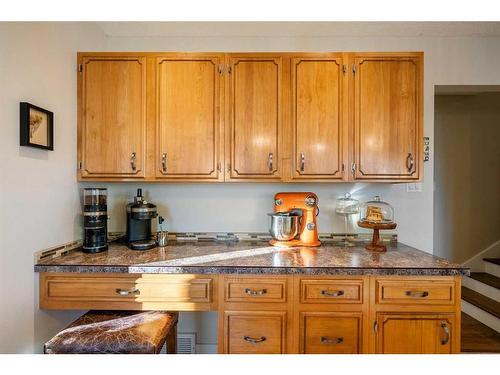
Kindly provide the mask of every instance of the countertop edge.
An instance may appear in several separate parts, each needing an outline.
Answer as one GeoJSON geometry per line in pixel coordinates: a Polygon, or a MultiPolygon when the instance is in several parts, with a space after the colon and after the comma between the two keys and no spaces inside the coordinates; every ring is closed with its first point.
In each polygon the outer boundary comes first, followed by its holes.
{"type": "Polygon", "coordinates": [[[239,267],[229,266],[223,267],[203,266],[121,266],[59,265],[34,265],[34,271],[40,273],[121,273],[138,274],[142,273],[151,274],[239,274],[262,275],[292,275],[296,274],[301,275],[388,275],[411,276],[470,276],[470,269],[466,267],[446,268],[375,268],[323,267],[239,267]]]}

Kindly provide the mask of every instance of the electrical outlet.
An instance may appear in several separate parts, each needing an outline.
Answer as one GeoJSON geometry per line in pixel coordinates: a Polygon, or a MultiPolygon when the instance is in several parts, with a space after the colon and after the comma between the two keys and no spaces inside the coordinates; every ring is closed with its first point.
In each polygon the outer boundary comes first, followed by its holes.
{"type": "Polygon", "coordinates": [[[407,189],[407,193],[418,193],[422,192],[422,183],[407,183],[406,185],[407,189]]]}

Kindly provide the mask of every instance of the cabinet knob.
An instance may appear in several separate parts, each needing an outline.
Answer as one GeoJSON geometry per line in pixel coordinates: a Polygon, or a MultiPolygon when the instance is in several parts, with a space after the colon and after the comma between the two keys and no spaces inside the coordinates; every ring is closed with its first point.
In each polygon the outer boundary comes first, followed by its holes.
{"type": "Polygon", "coordinates": [[[257,344],[265,341],[266,339],[266,337],[262,336],[259,338],[253,338],[249,336],[244,336],[243,339],[248,342],[253,344],[257,344]]]}
{"type": "Polygon", "coordinates": [[[442,341],[441,339],[441,344],[444,345],[448,344],[450,337],[450,333],[449,328],[446,322],[445,321],[441,321],[441,328],[442,328],[445,335],[444,339],[442,341]]]}
{"type": "Polygon", "coordinates": [[[167,171],[167,164],[166,166],[167,159],[167,155],[166,153],[162,153],[161,161],[162,171],[165,172],[167,171]]]}
{"type": "Polygon", "coordinates": [[[254,296],[260,295],[264,295],[267,294],[267,290],[265,289],[255,290],[249,289],[251,288],[246,288],[245,291],[246,294],[254,296]]]}
{"type": "Polygon", "coordinates": [[[301,153],[300,156],[300,171],[303,172],[304,172],[305,168],[305,157],[304,153],[301,153]]]}
{"type": "Polygon", "coordinates": [[[414,158],[412,154],[413,153],[408,153],[406,160],[406,165],[408,172],[411,172],[413,170],[414,164],[414,158]]]}
{"type": "Polygon", "coordinates": [[[136,171],[136,152],[132,152],[131,154],[130,161],[131,167],[133,171],[136,171]]]}
{"type": "Polygon", "coordinates": [[[122,289],[118,288],[117,290],[116,288],[116,293],[122,296],[128,296],[135,295],[139,295],[140,293],[139,289],[135,289],[131,290],[122,289]]]}
{"type": "Polygon", "coordinates": [[[273,172],[273,153],[269,153],[268,158],[268,167],[269,171],[273,172]]]}
{"type": "Polygon", "coordinates": [[[344,291],[340,290],[337,291],[321,290],[321,295],[323,295],[329,297],[338,297],[344,295],[344,291]]]}
{"type": "Polygon", "coordinates": [[[424,298],[426,297],[430,294],[426,291],[406,291],[405,293],[407,297],[424,298]]]}
{"type": "Polygon", "coordinates": [[[339,344],[343,342],[343,337],[334,338],[330,338],[322,336],[320,339],[320,342],[323,344],[339,344]]]}

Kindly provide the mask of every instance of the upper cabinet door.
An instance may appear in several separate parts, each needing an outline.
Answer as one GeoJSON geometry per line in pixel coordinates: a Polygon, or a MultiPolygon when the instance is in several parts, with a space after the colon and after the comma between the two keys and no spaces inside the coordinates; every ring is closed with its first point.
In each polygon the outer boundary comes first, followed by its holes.
{"type": "Polygon", "coordinates": [[[226,154],[227,171],[226,180],[279,180],[281,176],[281,153],[282,93],[282,58],[278,56],[260,55],[237,55],[230,54],[228,61],[229,72],[228,77],[228,121],[229,129],[227,143],[229,147],[226,154]]]}
{"type": "Polygon", "coordinates": [[[354,78],[353,119],[354,117],[353,177],[357,180],[395,180],[416,180],[420,178],[421,170],[422,110],[422,55],[418,53],[411,54],[354,54],[354,78]]]}
{"type": "Polygon", "coordinates": [[[82,178],[143,178],[145,173],[146,99],[146,58],[138,56],[109,57],[91,56],[83,56],[80,62],[80,107],[79,152],[80,172],[82,178]]]}
{"type": "Polygon", "coordinates": [[[223,55],[189,54],[189,56],[160,56],[156,58],[157,104],[157,135],[156,160],[156,177],[164,179],[201,180],[212,181],[224,180],[221,169],[222,143],[221,130],[222,125],[220,111],[223,89],[220,78],[223,60],[223,55]]]}
{"type": "Polygon", "coordinates": [[[292,57],[291,63],[292,119],[292,179],[309,179],[334,180],[343,178],[343,117],[344,89],[343,62],[342,56],[338,55],[309,57],[292,57]]]}

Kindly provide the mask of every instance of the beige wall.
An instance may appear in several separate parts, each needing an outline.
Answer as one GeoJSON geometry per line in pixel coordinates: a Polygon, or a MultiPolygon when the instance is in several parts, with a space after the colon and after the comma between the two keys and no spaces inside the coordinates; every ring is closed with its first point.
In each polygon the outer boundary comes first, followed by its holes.
{"type": "Polygon", "coordinates": [[[434,178],[435,182],[434,203],[434,244],[435,254],[460,262],[464,262],[500,239],[500,92],[474,95],[454,95],[436,96],[435,105],[435,165],[434,178]]]}
{"type": "Polygon", "coordinates": [[[33,269],[34,252],[82,237],[78,214],[80,210],[78,188],[75,177],[76,149],[76,50],[101,49],[105,38],[98,28],[91,24],[60,24],[0,23],[0,189],[0,293],[3,297],[0,310],[0,353],[41,351],[40,342],[48,337],[68,321],[76,313],[57,313],[39,311],[36,301],[37,282],[33,269]],[[19,101],[27,101],[54,112],[55,151],[48,151],[19,146],[19,101]]]}

